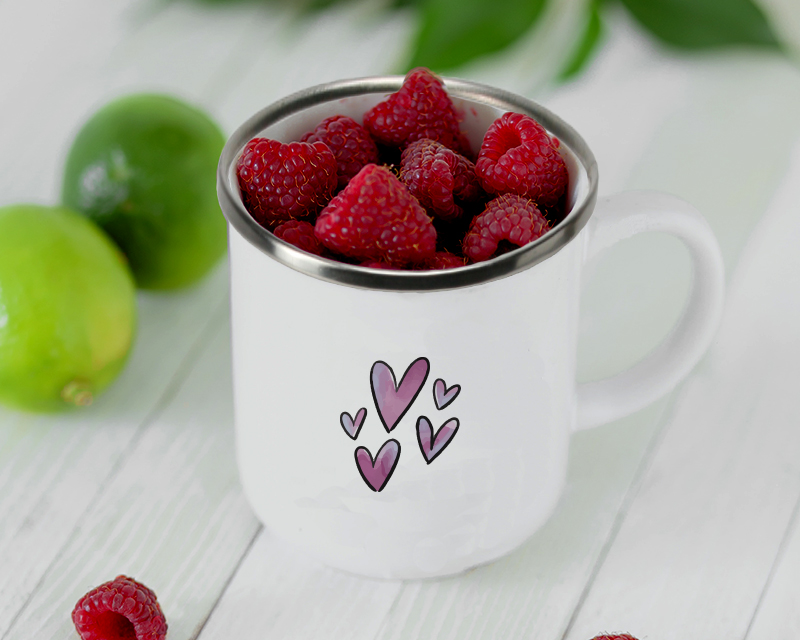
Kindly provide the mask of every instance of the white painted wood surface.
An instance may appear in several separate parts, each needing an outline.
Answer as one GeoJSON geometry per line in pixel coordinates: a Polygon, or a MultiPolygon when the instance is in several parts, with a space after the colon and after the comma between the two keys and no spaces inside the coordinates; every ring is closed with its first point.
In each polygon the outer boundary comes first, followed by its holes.
{"type": "MultiPolygon", "coordinates": [[[[140,329],[131,362],[113,388],[87,411],[59,416],[29,416],[0,408],[0,639],[75,637],[68,615],[74,603],[89,587],[128,572],[155,588],[169,618],[171,640],[248,638],[535,638],[543,640],[587,640],[602,631],[628,631],[643,639],[709,638],[759,640],[800,637],[800,338],[800,70],[782,58],[749,52],[682,57],[660,50],[617,14],[604,48],[588,73],[563,88],[526,84],[520,72],[530,63],[534,80],[548,76],[518,50],[510,71],[502,58],[469,70],[472,78],[503,83],[545,102],[583,133],[600,162],[601,192],[644,187],[671,191],[693,202],[707,216],[723,247],[731,286],[722,328],[707,358],[676,392],[635,416],[573,437],[567,489],[554,518],[520,549],[495,564],[447,580],[401,583],[369,581],[322,567],[263,531],[247,506],[237,480],[233,443],[225,265],[194,289],[174,295],[140,294],[140,329]]],[[[386,16],[367,0],[301,21],[279,3],[130,0],[0,0],[0,203],[57,201],[61,166],[73,133],[92,110],[116,94],[142,90],[168,91],[206,107],[228,131],[268,102],[305,86],[338,78],[390,72],[400,58],[411,24],[409,14],[386,16]]],[[[588,274],[581,324],[580,379],[600,378],[633,362],[662,338],[678,315],[691,273],[678,245],[655,236],[624,243],[588,274]]]]}

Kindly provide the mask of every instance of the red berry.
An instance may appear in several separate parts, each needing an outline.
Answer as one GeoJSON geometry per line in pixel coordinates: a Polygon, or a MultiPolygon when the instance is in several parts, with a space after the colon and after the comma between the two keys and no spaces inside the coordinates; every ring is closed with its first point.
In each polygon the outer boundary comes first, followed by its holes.
{"type": "Polygon", "coordinates": [[[337,161],[338,186],[341,190],[367,163],[378,163],[378,148],[366,130],[354,120],[344,115],[336,115],[322,121],[313,131],[306,134],[301,138],[301,142],[324,142],[330,149],[337,161]]]}
{"type": "Polygon", "coordinates": [[[389,169],[370,164],[363,168],[320,214],[315,227],[316,237],[327,247],[337,253],[354,258],[386,262],[395,265],[402,265],[411,262],[420,262],[435,253],[436,232],[426,212],[389,169]]]}
{"type": "Polygon", "coordinates": [[[322,255],[324,249],[314,234],[314,226],[307,221],[289,220],[277,226],[273,231],[274,235],[299,248],[309,253],[317,255],[322,255]]]}
{"type": "Polygon", "coordinates": [[[454,200],[469,201],[476,199],[482,192],[475,173],[475,167],[472,162],[441,144],[429,139],[423,139],[412,143],[403,151],[401,159],[400,178],[423,206],[436,216],[446,220],[460,217],[464,211],[454,200]]]}
{"type": "Polygon", "coordinates": [[[563,159],[557,151],[558,143],[553,141],[541,125],[529,116],[509,112],[497,119],[489,128],[484,138],[476,163],[476,172],[484,189],[491,193],[512,193],[529,198],[539,205],[547,207],[555,204],[566,189],[568,181],[567,169],[563,159]]]}
{"type": "Polygon", "coordinates": [[[403,147],[412,142],[425,138],[432,139],[465,155],[471,155],[469,144],[464,135],[460,132],[456,110],[440,79],[426,68],[415,68],[407,74],[400,90],[390,96],[367,112],[364,117],[364,125],[377,142],[384,145],[403,147]]]}
{"type": "Polygon", "coordinates": [[[594,638],[591,640],[638,640],[631,635],[627,634],[613,634],[611,635],[601,635],[594,638]]]}
{"type": "Polygon", "coordinates": [[[77,603],[72,613],[72,618],[78,633],[83,640],[164,640],[167,630],[167,623],[154,592],[147,587],[131,578],[121,575],[112,581],[104,583],[86,594],[77,603]]]}
{"type": "Polygon", "coordinates": [[[375,260],[367,260],[369,261],[361,262],[360,266],[368,268],[390,270],[398,270],[398,267],[392,265],[387,263],[375,260]]]}
{"type": "Polygon", "coordinates": [[[264,227],[270,228],[283,221],[316,213],[331,199],[337,184],[337,166],[332,151],[322,142],[294,142],[287,144],[264,138],[255,138],[246,145],[237,165],[237,175],[245,206],[254,218],[264,227]]]}
{"type": "Polygon", "coordinates": [[[437,251],[434,255],[415,267],[419,270],[438,270],[455,268],[465,266],[466,262],[465,258],[453,254],[446,251],[437,251]]]}
{"type": "Polygon", "coordinates": [[[463,250],[466,257],[476,262],[488,260],[497,252],[499,242],[505,240],[519,248],[537,239],[550,229],[549,223],[532,201],[514,194],[506,194],[498,197],[490,201],[483,212],[475,217],[464,239],[463,250]]]}

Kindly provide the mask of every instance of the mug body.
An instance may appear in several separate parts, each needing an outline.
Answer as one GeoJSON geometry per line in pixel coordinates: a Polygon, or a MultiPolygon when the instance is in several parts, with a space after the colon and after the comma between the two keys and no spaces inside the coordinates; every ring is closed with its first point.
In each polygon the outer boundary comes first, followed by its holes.
{"type": "Polygon", "coordinates": [[[521,543],[545,521],[558,499],[565,477],[568,441],[573,418],[578,287],[580,263],[579,241],[536,267],[510,277],[473,287],[431,292],[373,291],[334,284],[308,277],[272,260],[231,230],[233,360],[238,461],[244,489],[259,518],[276,534],[300,545],[328,564],[372,577],[411,578],[454,573],[501,556],[521,543]],[[354,451],[363,446],[374,457],[390,439],[399,444],[393,472],[379,492],[360,473],[354,451]],[[394,398],[398,407],[380,406],[380,374],[399,385],[407,369],[414,363],[420,387],[397,423],[385,425],[380,412],[399,414],[405,398],[394,398]],[[455,418],[458,427],[438,455],[429,462],[417,431],[436,430],[455,418]],[[367,411],[356,427],[345,430],[357,417],[362,408],[367,411]]]}
{"type": "Polygon", "coordinates": [[[570,174],[566,220],[532,244],[487,263],[441,272],[399,272],[364,269],[304,254],[258,227],[243,209],[236,182],[235,162],[247,141],[256,134],[287,141],[298,138],[326,117],[339,113],[358,117],[399,86],[401,78],[345,82],[304,92],[275,104],[241,127],[225,147],[218,176],[221,205],[229,222],[235,413],[238,463],[244,491],[257,515],[270,530],[333,567],[378,578],[419,578],[453,574],[500,557],[520,544],[545,522],[558,500],[565,480],[569,436],[574,423],[578,295],[585,242],[582,231],[595,203],[597,176],[593,155],[572,129],[534,103],[478,85],[447,82],[464,120],[462,126],[476,150],[490,122],[506,110],[529,112],[559,137],[570,174]]]}

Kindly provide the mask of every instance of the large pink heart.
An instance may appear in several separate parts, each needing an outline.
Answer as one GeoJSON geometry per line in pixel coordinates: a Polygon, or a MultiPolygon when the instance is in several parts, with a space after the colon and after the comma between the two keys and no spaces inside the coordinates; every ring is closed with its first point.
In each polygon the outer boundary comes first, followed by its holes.
{"type": "Polygon", "coordinates": [[[400,444],[396,439],[391,439],[383,444],[373,460],[370,451],[365,447],[358,447],[355,451],[355,459],[360,475],[373,491],[379,492],[386,486],[396,467],[400,456],[400,444]]]}
{"type": "Polygon", "coordinates": [[[387,432],[391,432],[408,410],[420,392],[428,376],[430,367],[428,359],[424,357],[420,357],[412,362],[404,373],[399,385],[396,385],[394,373],[391,367],[383,361],[376,361],[373,365],[371,372],[371,383],[372,393],[379,416],[387,432]]]}
{"type": "Polygon", "coordinates": [[[452,440],[459,427],[459,420],[456,418],[452,418],[446,421],[438,430],[434,437],[432,425],[427,417],[421,416],[417,422],[417,436],[421,451],[428,464],[430,464],[435,458],[439,456],[452,440]]]}

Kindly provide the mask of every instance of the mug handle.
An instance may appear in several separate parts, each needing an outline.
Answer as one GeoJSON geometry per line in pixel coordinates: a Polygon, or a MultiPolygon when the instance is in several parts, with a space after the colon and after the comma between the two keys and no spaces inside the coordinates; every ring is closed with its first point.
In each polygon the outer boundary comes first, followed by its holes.
{"type": "Polygon", "coordinates": [[[604,424],[639,410],[668,392],[689,373],[707,349],[715,333],[721,317],[724,295],[724,265],[719,245],[709,225],[694,207],[676,197],[653,191],[630,191],[599,199],[590,223],[585,263],[619,241],[644,232],[666,232],[679,238],[689,251],[693,267],[693,280],[687,303],[680,319],[667,337],[641,361],[623,372],[603,380],[578,385],[575,428],[581,430],[604,424]]]}

